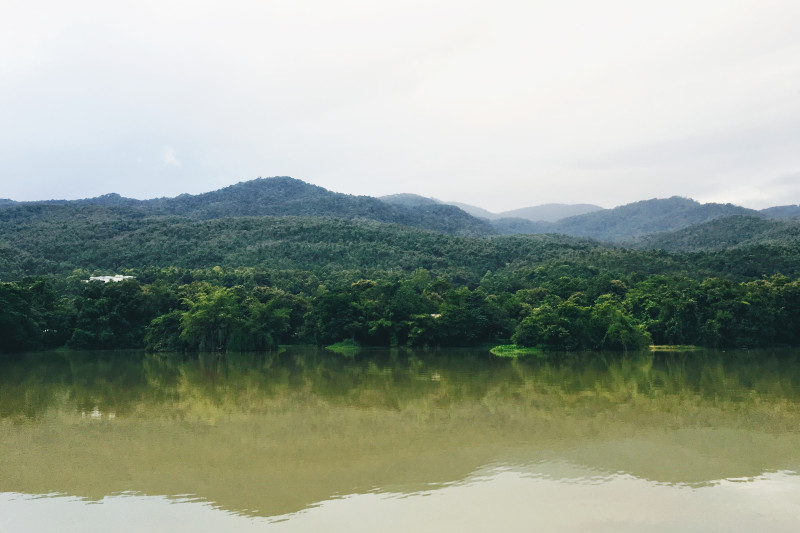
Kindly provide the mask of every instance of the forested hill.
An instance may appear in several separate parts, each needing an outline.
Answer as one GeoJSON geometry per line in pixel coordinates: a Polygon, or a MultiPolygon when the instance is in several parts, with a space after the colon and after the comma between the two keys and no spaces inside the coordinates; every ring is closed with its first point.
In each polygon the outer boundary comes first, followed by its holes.
{"type": "Polygon", "coordinates": [[[487,210],[473,205],[457,202],[443,202],[435,199],[414,194],[403,193],[379,197],[384,202],[408,206],[446,204],[458,207],[473,216],[493,221],[504,219],[516,219],[534,222],[554,222],[569,217],[602,210],[602,207],[591,204],[574,204],[552,203],[532,206],[496,213],[487,210]]]}
{"type": "MultiPolygon", "coordinates": [[[[143,201],[108,195],[86,201],[23,203],[0,207],[0,353],[64,346],[83,349],[147,348],[159,351],[264,351],[284,342],[328,345],[342,340],[373,346],[468,346],[509,343],[558,350],[635,350],[651,344],[695,344],[718,347],[800,346],[800,223],[749,217],[712,218],[748,210],[676,198],[641,203],[583,216],[583,227],[611,238],[706,220],[703,224],[649,243],[659,249],[637,250],[568,235],[472,236],[450,235],[484,223],[450,206],[393,206],[377,199],[336,194],[287,177],[243,183],[202,195],[143,201]],[[133,276],[119,283],[82,282],[93,276],[114,274],[133,276]],[[440,231],[414,227],[427,220],[440,231]],[[314,216],[285,216],[289,212],[314,216]]],[[[568,229],[576,217],[549,226],[568,229]]],[[[505,219],[507,224],[536,224],[522,219],[505,219]]]]}
{"type": "MultiPolygon", "coordinates": [[[[92,265],[108,268],[93,260],[87,265],[75,254],[107,237],[127,241],[127,245],[151,247],[145,240],[145,228],[155,228],[156,235],[165,224],[185,228],[189,235],[203,234],[201,221],[267,217],[288,217],[321,218],[329,225],[333,219],[387,223],[454,236],[484,238],[494,235],[550,233],[609,242],[638,249],[660,249],[683,252],[724,250],[733,247],[797,245],[793,222],[771,219],[792,217],[798,206],[786,206],[756,211],[728,204],[703,204],[681,197],[648,200],[562,219],[556,222],[535,222],[521,218],[503,218],[490,221],[474,217],[458,208],[432,199],[410,194],[394,195],[382,199],[336,193],[289,177],[275,177],[248,181],[203,194],[144,200],[129,199],[113,193],[90,199],[70,201],[19,202],[0,200],[0,254],[17,266],[0,266],[6,276],[12,273],[44,273],[92,265]],[[73,246],[75,251],[61,254],[62,260],[54,260],[54,250],[73,246]],[[19,267],[27,262],[40,263],[37,268],[19,267]],[[55,270],[42,268],[46,263],[55,270]],[[141,235],[135,239],[131,235],[137,232],[141,235]]],[[[250,249],[263,246],[262,242],[245,235],[229,234],[238,224],[214,224],[231,241],[250,249]]],[[[348,237],[333,234],[306,220],[300,226],[340,242],[348,237]]],[[[403,253],[413,256],[427,245],[429,238],[421,235],[417,248],[403,253]]],[[[385,228],[385,238],[393,241],[406,230],[385,228]]],[[[128,257],[127,251],[111,252],[106,241],[98,247],[104,253],[114,253],[116,257],[128,257]]],[[[155,255],[151,262],[162,264],[164,255],[155,255]]],[[[140,256],[135,265],[147,264],[148,259],[140,256]]],[[[209,249],[208,255],[215,258],[215,252],[209,249]]],[[[265,228],[270,223],[256,222],[265,228]]],[[[200,250],[208,248],[200,241],[200,250]]]]}
{"type": "Polygon", "coordinates": [[[11,281],[34,275],[66,275],[76,270],[100,274],[155,267],[207,268],[221,267],[338,272],[343,270],[412,272],[420,268],[476,282],[488,272],[511,272],[551,265],[573,265],[563,272],[600,268],[622,275],[636,272],[640,274],[671,273],[696,277],[723,276],[735,279],[748,279],[779,273],[794,277],[800,276],[800,253],[797,246],[770,247],[754,246],[712,253],[671,254],[661,251],[633,251],[568,236],[543,235],[478,238],[453,236],[391,224],[362,220],[346,220],[328,217],[237,217],[201,220],[175,216],[150,217],[129,208],[112,209],[100,206],[38,206],[27,206],[26,218],[3,218],[16,210],[0,211],[0,281],[11,281]]]}
{"type": "Polygon", "coordinates": [[[536,222],[555,222],[570,217],[604,210],[600,206],[589,204],[572,204],[550,203],[507,211],[498,214],[498,218],[521,218],[536,222]]]}
{"type": "Polygon", "coordinates": [[[782,206],[777,206],[763,209],[759,212],[761,213],[769,218],[780,219],[800,219],[800,205],[784,205],[782,206]]]}
{"type": "Polygon", "coordinates": [[[441,205],[441,202],[434,199],[415,194],[405,193],[400,193],[378,197],[382,201],[391,204],[400,205],[408,207],[426,206],[435,205],[441,205]]]}
{"type": "Polygon", "coordinates": [[[733,216],[716,219],[703,223],[690,226],[677,231],[650,235],[634,242],[629,246],[639,249],[661,249],[673,252],[717,251],[733,248],[739,248],[757,245],[784,246],[797,246],[800,241],[800,220],[773,220],[750,216],[733,216]]]}
{"type": "Polygon", "coordinates": [[[730,204],[718,204],[714,203],[702,204],[691,199],[676,196],[666,199],[654,199],[632,203],[610,209],[567,218],[552,224],[540,224],[537,229],[541,232],[550,232],[614,242],[623,242],[646,235],[664,232],[675,231],[692,225],[727,216],[740,215],[762,216],[759,212],[730,204]]]}
{"type": "Polygon", "coordinates": [[[317,217],[235,217],[200,220],[176,216],[118,216],[125,208],[61,205],[58,219],[51,208],[44,218],[0,222],[0,353],[66,346],[83,349],[142,348],[169,351],[264,351],[280,343],[312,342],[323,346],[346,339],[374,346],[471,346],[487,343],[513,343],[559,350],[608,349],[638,349],[650,343],[738,347],[800,345],[800,307],[800,249],[796,246],[753,246],[708,253],[670,253],[660,250],[636,251],[566,236],[546,235],[478,238],[456,236],[372,221],[317,217]],[[125,274],[136,278],[118,283],[84,282],[91,275],[125,274]]]}
{"type": "Polygon", "coordinates": [[[496,233],[487,222],[476,218],[453,206],[436,204],[419,206],[392,205],[371,197],[337,193],[288,177],[257,179],[236,184],[219,190],[197,195],[184,194],[174,198],[163,198],[148,200],[137,200],[109,194],[95,198],[72,201],[56,201],[9,204],[0,211],[0,217],[6,220],[13,218],[22,220],[32,217],[46,217],[51,209],[59,213],[88,206],[100,206],[112,209],[122,209],[119,214],[126,217],[175,215],[195,219],[212,219],[251,216],[323,216],[347,219],[365,219],[399,224],[454,235],[481,236],[496,233]]]}
{"type": "MultiPolygon", "coordinates": [[[[456,204],[471,215],[488,220],[496,233],[503,235],[555,233],[609,242],[622,243],[641,241],[637,246],[644,246],[644,237],[677,231],[713,220],[733,216],[747,216],[765,219],[788,219],[800,217],[800,206],[779,206],[758,211],[729,204],[708,203],[702,204],[694,200],[677,196],[665,199],[654,199],[627,204],[611,209],[605,209],[589,204],[545,204],[496,214],[467,204],[456,204]]],[[[385,202],[407,206],[436,205],[436,200],[412,194],[399,194],[380,198],[385,202]]],[[[707,233],[716,229],[721,230],[720,242],[727,242],[724,225],[715,225],[702,230],[707,234],[702,238],[710,243],[714,236],[707,233]]],[[[659,238],[653,237],[653,243],[657,242],[659,238]]]]}
{"type": "Polygon", "coordinates": [[[360,220],[354,221],[325,217],[244,217],[203,220],[194,220],[175,216],[161,217],[116,217],[115,212],[94,205],[77,209],[63,210],[62,216],[24,222],[0,223],[0,280],[7,281],[30,275],[67,274],[76,269],[85,269],[90,272],[154,267],[210,268],[215,266],[334,271],[345,269],[366,270],[375,269],[409,271],[424,268],[438,272],[467,270],[479,276],[515,261],[540,263],[543,259],[595,248],[596,244],[584,240],[555,236],[530,236],[515,238],[474,238],[458,237],[391,224],[360,220]]]}

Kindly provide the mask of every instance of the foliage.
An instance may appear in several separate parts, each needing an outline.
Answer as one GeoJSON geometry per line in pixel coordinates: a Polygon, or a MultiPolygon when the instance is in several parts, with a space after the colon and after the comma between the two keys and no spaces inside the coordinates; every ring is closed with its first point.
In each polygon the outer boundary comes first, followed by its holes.
{"type": "Polygon", "coordinates": [[[347,340],[351,345],[437,347],[506,344],[555,350],[634,350],[650,345],[696,345],[722,348],[800,345],[800,281],[779,275],[740,283],[723,278],[692,279],[688,277],[656,275],[618,280],[602,270],[589,269],[577,276],[562,275],[571,269],[537,267],[504,275],[488,273],[474,289],[424,270],[404,273],[374,271],[371,278],[359,278],[357,273],[340,272],[322,285],[306,272],[276,272],[263,277],[248,269],[232,270],[217,268],[206,271],[148,270],[139,278],[118,283],[83,282],[73,276],[35,279],[0,284],[0,350],[7,352],[62,346],[111,349],[145,347],[153,351],[270,351],[280,344],[313,343],[324,347],[347,340]],[[295,292],[256,282],[279,278],[295,292]]]}
{"type": "Polygon", "coordinates": [[[634,243],[634,247],[640,249],[661,249],[673,252],[696,252],[721,251],[733,248],[743,248],[765,244],[782,245],[797,244],[800,240],[800,220],[771,220],[753,216],[730,216],[691,226],[673,232],[661,233],[647,236],[634,243]]]}
{"type": "Polygon", "coordinates": [[[145,347],[153,351],[270,351],[280,344],[309,343],[326,346],[348,340],[352,345],[436,347],[506,344],[555,350],[633,350],[649,344],[725,347],[800,346],[800,280],[800,245],[795,222],[743,217],[716,219],[741,209],[675,198],[641,203],[558,221],[561,230],[590,220],[614,240],[641,231],[706,221],[696,232],[662,237],[677,251],[628,249],[563,235],[486,236],[478,226],[463,225],[451,205],[404,206],[333,193],[287,178],[247,182],[208,194],[140,202],[111,195],[86,201],[25,203],[0,206],[0,279],[13,280],[0,283],[0,351],[7,352],[59,347],[116,349],[145,347]],[[118,283],[85,282],[92,275],[119,273],[136,278],[118,283]]]}
{"type": "Polygon", "coordinates": [[[635,202],[614,208],[571,217],[560,220],[549,227],[548,231],[615,242],[621,242],[645,235],[676,230],[718,218],[736,215],[759,215],[757,211],[729,204],[701,204],[693,200],[676,196],[668,199],[657,199],[635,202]]]}
{"type": "Polygon", "coordinates": [[[515,358],[527,356],[534,356],[541,357],[543,354],[539,348],[522,346],[514,344],[508,345],[499,345],[494,347],[489,350],[492,354],[498,357],[511,358],[515,358]]]}
{"type": "Polygon", "coordinates": [[[343,341],[326,346],[325,349],[329,350],[338,354],[346,356],[351,357],[355,355],[361,350],[361,346],[353,340],[348,339],[343,341]]]}

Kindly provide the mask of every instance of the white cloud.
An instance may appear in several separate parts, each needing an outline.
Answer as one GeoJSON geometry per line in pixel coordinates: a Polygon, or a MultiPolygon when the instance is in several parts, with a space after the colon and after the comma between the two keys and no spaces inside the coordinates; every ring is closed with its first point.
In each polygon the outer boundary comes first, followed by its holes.
{"type": "MultiPolygon", "coordinates": [[[[589,202],[609,206],[644,198],[677,194],[712,200],[736,197],[759,181],[796,172],[800,121],[800,3],[793,0],[678,0],[658,3],[635,0],[415,0],[374,2],[311,0],[290,2],[146,0],[125,4],[95,0],[8,0],[0,26],[0,176],[13,176],[2,194],[19,200],[48,198],[60,190],[78,197],[114,192],[140,198],[209,190],[259,176],[290,175],[342,192],[377,195],[410,192],[481,205],[497,211],[543,202],[589,202]],[[124,165],[146,153],[162,155],[136,165],[124,165]]],[[[795,189],[766,188],[759,202],[800,203],[795,189]]]]}
{"type": "Polygon", "coordinates": [[[738,187],[735,186],[717,195],[719,201],[725,201],[758,209],[779,205],[800,204],[800,173],[796,173],[784,175],[777,178],[760,180],[744,184],[738,187]]]}
{"type": "Polygon", "coordinates": [[[177,167],[181,167],[182,163],[176,156],[175,151],[169,147],[165,147],[162,154],[162,160],[165,165],[177,167]]]}

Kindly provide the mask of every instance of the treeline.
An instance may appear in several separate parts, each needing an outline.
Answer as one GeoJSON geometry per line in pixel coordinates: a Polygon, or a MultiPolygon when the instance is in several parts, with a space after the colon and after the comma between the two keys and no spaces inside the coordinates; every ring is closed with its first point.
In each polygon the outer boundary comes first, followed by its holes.
{"type": "Polygon", "coordinates": [[[75,269],[110,271],[156,268],[208,269],[218,265],[230,270],[246,264],[262,271],[293,270],[321,272],[324,277],[342,270],[402,270],[410,273],[419,267],[473,285],[489,270],[514,277],[519,269],[537,265],[553,269],[567,263],[579,269],[591,264],[619,278],[631,275],[664,274],[696,278],[725,277],[741,281],[781,273],[793,278],[800,277],[800,243],[790,235],[786,240],[771,239],[767,243],[712,252],[680,253],[631,250],[567,236],[545,235],[480,238],[457,237],[402,226],[369,221],[326,218],[272,217],[196,220],[174,217],[153,218],[122,209],[111,210],[100,206],[67,207],[34,205],[0,210],[0,280],[18,280],[28,276],[51,275],[69,276],[75,269]]]}
{"type": "Polygon", "coordinates": [[[445,347],[508,343],[558,350],[634,350],[650,344],[690,344],[723,348],[800,346],[800,281],[777,275],[753,281],[737,282],[722,278],[696,279],[684,276],[636,275],[618,277],[595,267],[562,267],[517,268],[512,274],[488,272],[475,283],[421,269],[411,273],[387,271],[340,271],[324,278],[307,271],[262,271],[250,269],[185,270],[174,268],[136,272],[137,279],[115,283],[83,282],[80,274],[65,277],[33,278],[0,284],[0,351],[11,352],[67,346],[76,349],[145,348],[156,351],[265,351],[282,344],[330,344],[347,339],[366,346],[445,347]]]}
{"type": "Polygon", "coordinates": [[[163,198],[148,200],[137,200],[110,194],[95,198],[69,201],[61,200],[0,204],[0,220],[11,218],[24,218],[33,212],[42,221],[52,215],[57,217],[66,212],[73,218],[79,218],[88,211],[114,213],[130,218],[161,218],[168,217],[197,220],[223,219],[245,217],[284,217],[288,216],[311,217],[330,217],[347,220],[366,220],[396,224],[454,235],[486,236],[496,233],[488,222],[474,217],[454,206],[435,203],[422,206],[405,206],[387,203],[376,198],[336,193],[289,177],[276,177],[243,182],[211,192],[195,195],[183,194],[173,198],[163,198]]]}

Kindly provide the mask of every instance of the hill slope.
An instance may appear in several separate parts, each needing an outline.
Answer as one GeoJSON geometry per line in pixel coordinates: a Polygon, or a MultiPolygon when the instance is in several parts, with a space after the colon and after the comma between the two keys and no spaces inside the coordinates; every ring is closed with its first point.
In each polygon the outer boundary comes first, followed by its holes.
{"type": "Polygon", "coordinates": [[[727,249],[759,245],[788,246],[800,244],[800,221],[786,220],[772,220],[751,216],[731,216],[712,220],[676,231],[647,236],[635,242],[631,246],[638,249],[660,249],[672,252],[720,251],[727,249]]]}
{"type": "Polygon", "coordinates": [[[546,222],[536,222],[523,218],[497,218],[489,221],[496,232],[502,235],[532,234],[555,233],[550,230],[550,223],[546,222]]]}
{"type": "Polygon", "coordinates": [[[463,210],[473,216],[489,220],[494,220],[500,217],[499,215],[482,208],[468,204],[457,202],[447,202],[449,205],[453,205],[463,210]]]}
{"type": "Polygon", "coordinates": [[[676,196],[666,199],[655,199],[637,202],[610,209],[572,217],[541,227],[541,231],[591,238],[611,242],[625,242],[645,235],[678,230],[692,225],[727,216],[742,215],[760,216],[759,212],[730,204],[701,204],[693,200],[676,196]]]}
{"type": "Polygon", "coordinates": [[[147,201],[151,206],[161,213],[188,216],[205,219],[241,216],[325,216],[348,219],[366,219],[394,223],[456,235],[486,235],[494,233],[490,225],[452,206],[440,205],[424,205],[412,206],[392,205],[375,198],[337,193],[288,177],[259,178],[195,196],[185,195],[170,199],[147,201]]]}
{"type": "Polygon", "coordinates": [[[145,217],[138,213],[92,205],[78,206],[30,206],[26,217],[0,217],[0,280],[17,279],[25,275],[66,274],[76,269],[115,271],[119,269],[157,267],[210,268],[217,265],[232,267],[246,266],[268,269],[399,269],[411,271],[421,268],[436,270],[461,269],[480,275],[515,260],[540,261],[547,257],[595,247],[595,243],[562,236],[529,236],[518,238],[473,238],[452,236],[395,224],[327,217],[237,217],[200,220],[176,216],[145,217]]]}
{"type": "Polygon", "coordinates": [[[621,243],[641,240],[644,236],[675,231],[718,218],[738,215],[784,220],[800,218],[800,205],[777,206],[757,211],[729,204],[701,204],[691,199],[678,197],[641,201],[609,209],[589,204],[546,204],[497,213],[473,206],[456,202],[448,203],[415,194],[397,194],[376,198],[338,193],[288,177],[276,177],[251,180],[203,194],[144,200],[126,198],[113,193],[82,200],[52,200],[40,202],[19,202],[0,198],[0,212],[17,209],[21,210],[15,216],[23,216],[29,206],[99,206],[123,209],[130,216],[181,216],[196,219],[209,219],[248,216],[324,216],[353,220],[364,219],[398,224],[455,235],[472,236],[555,233],[621,243]],[[584,214],[562,217],[580,211],[584,214]]]}
{"type": "Polygon", "coordinates": [[[460,202],[444,202],[431,198],[415,194],[404,193],[384,196],[378,198],[385,202],[398,205],[409,206],[438,205],[444,204],[458,207],[472,216],[493,221],[504,219],[521,219],[533,222],[554,222],[569,217],[604,210],[600,206],[589,204],[572,204],[554,203],[532,206],[496,213],[492,212],[480,207],[460,202]]]}
{"type": "Polygon", "coordinates": [[[398,224],[456,235],[482,236],[496,233],[488,222],[476,218],[453,206],[436,204],[412,206],[392,205],[375,198],[337,193],[288,177],[258,178],[210,192],[196,195],[183,194],[177,197],[142,200],[124,198],[116,194],[108,194],[95,198],[72,201],[55,201],[11,204],[0,211],[4,217],[24,217],[35,212],[37,216],[47,216],[40,208],[52,208],[69,209],[90,206],[98,206],[123,209],[126,216],[178,216],[196,219],[213,219],[248,216],[323,216],[347,219],[365,219],[398,224]]]}
{"type": "Polygon", "coordinates": [[[395,194],[379,197],[380,200],[386,203],[408,207],[412,207],[436,205],[440,205],[443,203],[432,198],[426,197],[420,195],[407,193],[402,193],[398,194],[395,194]]]}
{"type": "Polygon", "coordinates": [[[603,210],[602,207],[591,204],[568,204],[554,203],[532,206],[496,213],[491,212],[485,209],[472,205],[456,202],[445,202],[449,204],[457,206],[473,216],[494,221],[502,219],[522,219],[534,222],[554,222],[569,217],[593,212],[603,210]]]}
{"type": "MultiPolygon", "coordinates": [[[[215,266],[335,272],[343,270],[395,270],[409,272],[422,268],[451,275],[455,280],[477,282],[490,270],[501,279],[512,272],[526,272],[535,277],[538,266],[551,265],[554,274],[580,271],[589,276],[599,268],[613,273],[676,274],[704,277],[722,275],[736,279],[751,278],[781,272],[789,276],[800,276],[800,245],[781,246],[759,245],[690,254],[629,250],[571,237],[552,235],[477,238],[452,236],[393,224],[325,217],[243,217],[202,220],[173,216],[152,217],[120,215],[120,210],[91,205],[78,208],[60,205],[56,217],[50,208],[46,216],[0,220],[0,282],[32,275],[68,274],[80,268],[83,272],[118,273],[124,269],[145,269],[153,267],[211,268],[215,266]]],[[[35,212],[43,207],[30,206],[35,212]]]]}
{"type": "Polygon", "coordinates": [[[591,204],[571,204],[551,203],[517,209],[503,212],[498,215],[501,218],[521,218],[536,222],[555,222],[562,219],[603,210],[603,208],[599,206],[591,204]]]}
{"type": "Polygon", "coordinates": [[[783,206],[776,206],[760,210],[760,212],[769,218],[778,219],[796,219],[800,218],[800,205],[785,205],[783,206]]]}

